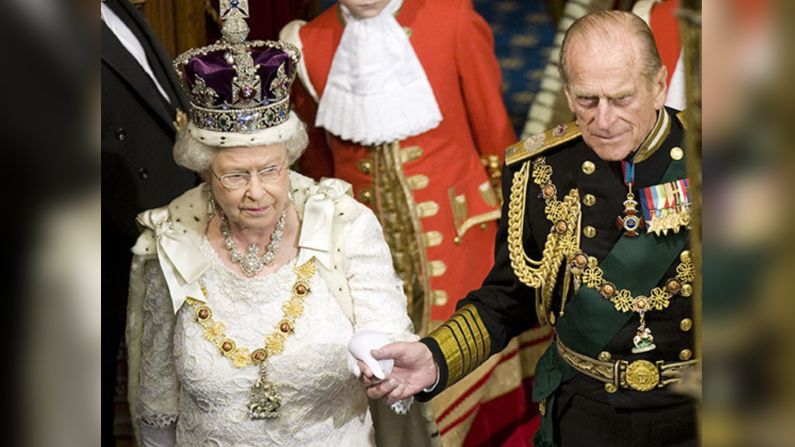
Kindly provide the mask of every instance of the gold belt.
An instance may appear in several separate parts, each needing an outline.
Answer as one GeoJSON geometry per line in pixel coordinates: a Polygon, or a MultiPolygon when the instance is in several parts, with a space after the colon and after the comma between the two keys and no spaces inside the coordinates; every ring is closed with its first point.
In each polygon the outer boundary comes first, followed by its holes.
{"type": "Polygon", "coordinates": [[[605,389],[611,393],[615,392],[620,388],[642,391],[648,391],[681,381],[682,370],[697,363],[697,359],[680,362],[674,362],[639,360],[629,362],[625,360],[611,361],[603,361],[591,358],[570,349],[557,338],[557,347],[559,353],[566,363],[579,372],[605,383],[605,389]]]}

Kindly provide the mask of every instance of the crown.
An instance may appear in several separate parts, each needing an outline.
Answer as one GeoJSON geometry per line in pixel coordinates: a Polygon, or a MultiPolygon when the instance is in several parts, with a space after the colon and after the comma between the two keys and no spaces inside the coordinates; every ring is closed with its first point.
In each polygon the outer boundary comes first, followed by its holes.
{"type": "Polygon", "coordinates": [[[245,20],[248,16],[248,0],[220,0],[220,17],[222,21],[221,38],[211,45],[186,51],[175,59],[174,66],[183,89],[188,96],[191,104],[189,114],[191,122],[200,129],[226,133],[250,133],[280,125],[288,120],[290,113],[289,91],[296,75],[301,55],[296,47],[286,42],[278,41],[245,41],[250,29],[245,20]]]}

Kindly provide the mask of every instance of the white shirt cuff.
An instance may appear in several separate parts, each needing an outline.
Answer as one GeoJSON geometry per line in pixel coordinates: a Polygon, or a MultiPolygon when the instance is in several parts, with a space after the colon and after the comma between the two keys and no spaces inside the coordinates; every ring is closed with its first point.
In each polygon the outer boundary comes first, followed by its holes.
{"type": "Polygon", "coordinates": [[[422,391],[426,393],[431,393],[438,386],[440,379],[440,370],[438,366],[434,361],[434,365],[436,366],[436,379],[434,383],[434,384],[429,387],[423,389],[422,391]]]}

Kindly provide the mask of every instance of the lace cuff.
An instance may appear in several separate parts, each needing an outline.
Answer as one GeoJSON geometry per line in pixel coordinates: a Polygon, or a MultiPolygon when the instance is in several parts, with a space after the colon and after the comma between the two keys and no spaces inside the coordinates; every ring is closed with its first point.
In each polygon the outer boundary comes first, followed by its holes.
{"type": "Polygon", "coordinates": [[[402,416],[409,412],[409,409],[411,409],[411,403],[415,401],[413,397],[407,397],[406,399],[400,400],[389,406],[389,408],[393,413],[398,414],[402,416]]]}
{"type": "Polygon", "coordinates": [[[141,425],[153,428],[157,428],[159,429],[166,428],[173,425],[178,419],[178,415],[157,414],[155,415],[141,416],[137,419],[141,425]]]}
{"type": "Polygon", "coordinates": [[[405,399],[398,401],[390,405],[390,409],[395,413],[399,415],[403,415],[407,414],[413,402],[413,396],[405,399]]]}

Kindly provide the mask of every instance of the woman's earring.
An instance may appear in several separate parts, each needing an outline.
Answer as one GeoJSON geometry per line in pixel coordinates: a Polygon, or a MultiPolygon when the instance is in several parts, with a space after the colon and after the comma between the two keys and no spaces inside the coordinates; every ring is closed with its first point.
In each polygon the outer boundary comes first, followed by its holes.
{"type": "Polygon", "coordinates": [[[288,188],[287,199],[287,203],[293,203],[294,201],[293,190],[292,183],[291,183],[288,178],[288,188]]]}
{"type": "Polygon", "coordinates": [[[215,215],[216,209],[216,202],[212,193],[211,189],[208,184],[206,188],[206,193],[208,197],[207,206],[207,213],[209,217],[210,218],[211,218],[215,215]]]}

